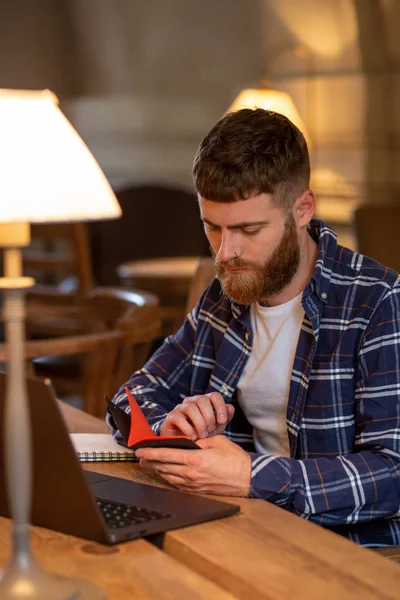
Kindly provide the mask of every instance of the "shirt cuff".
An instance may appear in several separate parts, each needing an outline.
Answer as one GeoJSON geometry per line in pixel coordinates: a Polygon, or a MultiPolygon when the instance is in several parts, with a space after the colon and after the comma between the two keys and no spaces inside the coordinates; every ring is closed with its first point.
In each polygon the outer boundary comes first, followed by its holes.
{"type": "Polygon", "coordinates": [[[276,456],[275,455],[250,452],[252,463],[252,468],[249,497],[254,498],[267,500],[282,507],[287,506],[290,496],[291,482],[290,465],[288,465],[289,458],[276,456]]]}

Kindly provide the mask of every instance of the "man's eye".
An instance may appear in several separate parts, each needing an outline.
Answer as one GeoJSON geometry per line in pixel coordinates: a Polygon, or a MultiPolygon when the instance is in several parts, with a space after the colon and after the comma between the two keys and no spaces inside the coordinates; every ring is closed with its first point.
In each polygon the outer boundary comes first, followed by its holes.
{"type": "Polygon", "coordinates": [[[254,236],[260,232],[260,228],[256,228],[258,229],[244,229],[242,230],[245,235],[248,236],[254,236]]]}

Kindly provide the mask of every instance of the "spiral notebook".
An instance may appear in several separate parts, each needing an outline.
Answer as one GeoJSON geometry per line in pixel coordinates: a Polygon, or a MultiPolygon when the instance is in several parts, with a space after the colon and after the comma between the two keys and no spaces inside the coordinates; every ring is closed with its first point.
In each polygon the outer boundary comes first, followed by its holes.
{"type": "Polygon", "coordinates": [[[70,438],[75,448],[78,458],[82,462],[101,462],[138,461],[133,450],[125,447],[117,443],[111,435],[107,433],[92,434],[84,433],[71,433],[70,438]]]}

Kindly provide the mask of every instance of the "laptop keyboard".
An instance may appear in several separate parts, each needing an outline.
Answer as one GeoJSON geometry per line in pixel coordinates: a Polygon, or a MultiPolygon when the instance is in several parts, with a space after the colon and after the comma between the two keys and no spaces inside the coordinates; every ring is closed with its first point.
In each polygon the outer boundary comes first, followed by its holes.
{"type": "Polygon", "coordinates": [[[101,498],[96,498],[97,504],[102,513],[108,527],[112,529],[117,529],[134,524],[142,524],[147,522],[171,517],[171,514],[159,512],[154,510],[149,510],[136,506],[103,499],[101,498]]]}

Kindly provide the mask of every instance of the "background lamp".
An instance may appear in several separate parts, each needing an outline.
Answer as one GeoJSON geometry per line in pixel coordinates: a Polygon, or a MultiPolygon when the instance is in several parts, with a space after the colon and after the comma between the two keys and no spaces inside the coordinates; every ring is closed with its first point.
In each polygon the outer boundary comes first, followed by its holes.
{"type": "Polygon", "coordinates": [[[24,362],[24,290],[34,284],[34,279],[22,276],[21,248],[30,244],[30,222],[48,223],[62,221],[98,220],[119,217],[122,211],[108,182],[94,158],[77,133],[59,109],[57,98],[49,91],[0,90],[0,245],[4,250],[4,277],[0,278],[0,287],[4,292],[4,316],[6,339],[8,347],[7,385],[5,407],[5,463],[8,499],[13,523],[13,554],[0,579],[0,599],[5,600],[13,599],[36,600],[69,600],[106,598],[103,590],[90,582],[46,574],[36,563],[30,551],[30,516],[32,481],[30,419],[28,409],[24,362]],[[18,423],[19,436],[15,435],[15,423],[18,423]]]}
{"type": "Polygon", "coordinates": [[[290,95],[285,92],[271,89],[266,89],[248,88],[241,91],[229,108],[228,107],[227,113],[236,111],[245,108],[261,108],[274,111],[284,115],[298,127],[306,139],[310,147],[310,139],[304,123],[290,95]]]}

